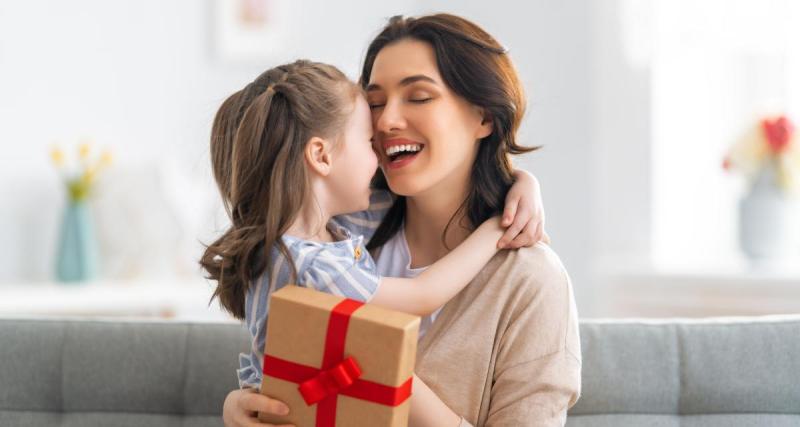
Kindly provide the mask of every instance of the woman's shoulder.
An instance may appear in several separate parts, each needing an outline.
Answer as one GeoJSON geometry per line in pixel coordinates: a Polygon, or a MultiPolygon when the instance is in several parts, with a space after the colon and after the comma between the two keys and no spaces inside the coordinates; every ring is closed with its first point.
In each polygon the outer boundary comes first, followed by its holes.
{"type": "Polygon", "coordinates": [[[495,269],[489,272],[490,276],[485,285],[490,287],[496,301],[504,301],[500,305],[507,317],[525,328],[533,328],[540,331],[534,348],[529,349],[528,353],[544,355],[565,349],[580,361],[580,346],[578,334],[577,310],[571,283],[567,272],[558,255],[546,243],[538,243],[532,247],[498,253],[493,261],[495,269]]]}
{"type": "Polygon", "coordinates": [[[559,277],[566,278],[566,270],[558,255],[550,246],[542,242],[535,243],[535,245],[514,250],[508,250],[500,251],[492,260],[498,271],[507,271],[519,273],[526,277],[559,277]],[[536,273],[532,275],[525,273],[536,273]]]}
{"type": "Polygon", "coordinates": [[[540,242],[531,247],[527,247],[514,250],[505,250],[498,253],[487,266],[484,270],[488,273],[487,285],[494,285],[504,292],[514,292],[519,297],[526,299],[536,298],[559,299],[568,304],[571,297],[571,286],[568,273],[556,252],[547,244],[540,242]]]}

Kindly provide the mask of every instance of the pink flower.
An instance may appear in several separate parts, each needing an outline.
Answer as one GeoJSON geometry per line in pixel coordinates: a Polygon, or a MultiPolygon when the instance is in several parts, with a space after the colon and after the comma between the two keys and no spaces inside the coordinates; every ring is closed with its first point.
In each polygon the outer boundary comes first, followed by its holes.
{"type": "Polygon", "coordinates": [[[723,160],[722,166],[724,170],[728,171],[730,170],[732,165],[731,164],[730,156],[726,156],[723,160]]]}
{"type": "Polygon", "coordinates": [[[778,154],[784,151],[788,148],[789,142],[794,131],[794,126],[784,115],[774,120],[764,119],[761,124],[769,146],[774,153],[778,154]]]}

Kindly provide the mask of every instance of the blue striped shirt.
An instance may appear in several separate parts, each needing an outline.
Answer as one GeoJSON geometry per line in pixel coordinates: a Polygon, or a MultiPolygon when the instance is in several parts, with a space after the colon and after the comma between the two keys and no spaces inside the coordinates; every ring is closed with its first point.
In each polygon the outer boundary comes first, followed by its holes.
{"type": "MultiPolygon", "coordinates": [[[[285,235],[281,238],[292,257],[297,274],[296,284],[340,296],[366,302],[370,300],[377,290],[380,280],[375,263],[366,248],[367,241],[371,238],[393,201],[391,193],[384,191],[375,191],[371,196],[369,210],[335,217],[327,226],[339,240],[329,243],[315,242],[285,235]]],[[[261,387],[263,351],[265,347],[269,297],[271,293],[289,284],[291,280],[291,270],[288,260],[274,247],[271,254],[272,273],[263,275],[249,290],[245,298],[245,324],[251,336],[251,348],[248,354],[242,353],[239,357],[240,367],[237,371],[240,387],[261,387]]]]}

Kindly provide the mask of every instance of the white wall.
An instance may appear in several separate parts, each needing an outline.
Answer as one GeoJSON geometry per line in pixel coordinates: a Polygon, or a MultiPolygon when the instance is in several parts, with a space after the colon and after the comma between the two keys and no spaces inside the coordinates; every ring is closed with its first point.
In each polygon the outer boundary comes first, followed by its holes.
{"type": "MultiPolygon", "coordinates": [[[[136,271],[119,271],[115,274],[157,274],[176,269],[197,274],[193,262],[199,252],[198,239],[206,241],[212,234],[218,207],[208,166],[207,141],[211,118],[222,99],[270,65],[300,56],[333,63],[355,76],[368,42],[389,15],[446,11],[473,19],[509,47],[527,90],[530,108],[520,136],[525,144],[545,145],[543,149],[519,159],[517,165],[532,170],[543,183],[548,233],[573,278],[581,314],[590,314],[594,281],[592,261],[597,250],[637,247],[641,238],[624,232],[624,225],[639,223],[638,209],[622,219],[603,206],[626,202],[628,196],[615,192],[626,173],[602,168],[600,160],[622,154],[625,149],[617,134],[627,123],[626,114],[597,99],[613,98],[630,106],[642,102],[639,86],[644,83],[635,70],[616,70],[618,58],[594,57],[597,44],[616,55],[615,8],[607,9],[582,1],[534,2],[493,1],[490,6],[477,0],[376,2],[350,0],[335,2],[293,2],[294,14],[304,19],[293,27],[293,41],[287,52],[267,60],[237,64],[218,59],[213,49],[211,1],[80,1],[0,2],[0,137],[3,149],[0,172],[0,187],[0,283],[47,280],[51,274],[63,193],[46,153],[52,141],[72,142],[85,134],[93,136],[99,144],[111,146],[117,161],[106,181],[131,190],[129,197],[99,200],[100,213],[125,207],[122,218],[106,219],[105,230],[127,227],[130,238],[141,242],[137,250],[128,249],[127,257],[153,253],[153,245],[161,245],[155,265],[142,263],[136,271]],[[163,261],[174,248],[180,249],[181,259],[163,261]],[[140,217],[156,218],[150,223],[142,223],[140,217]],[[595,242],[598,234],[603,242],[599,249],[595,242]],[[611,85],[596,89],[597,81],[611,85]]],[[[635,183],[637,209],[646,207],[645,180],[635,183]]],[[[644,165],[632,162],[629,173],[640,174],[644,165]]],[[[647,128],[637,128],[631,138],[644,137],[647,128]]],[[[120,248],[119,239],[106,239],[105,245],[120,248]]],[[[647,149],[637,145],[637,155],[646,157],[647,149]]]]}
{"type": "MultiPolygon", "coordinates": [[[[100,146],[110,146],[117,161],[106,180],[132,189],[146,180],[128,200],[113,199],[105,204],[125,203],[125,207],[156,216],[170,209],[178,219],[169,224],[169,218],[138,225],[147,232],[130,237],[157,242],[160,234],[170,233],[174,245],[197,247],[198,231],[209,229],[208,212],[216,207],[206,151],[211,118],[223,99],[271,65],[301,56],[333,63],[355,76],[368,40],[394,11],[408,8],[412,1],[384,4],[362,1],[293,3],[293,14],[303,16],[303,24],[293,25],[292,44],[282,54],[249,63],[234,63],[220,60],[213,48],[212,1],[116,1],[83,0],[79,1],[0,2],[0,138],[3,146],[0,193],[0,283],[50,279],[63,199],[62,188],[47,153],[54,140],[71,145],[84,136],[92,136],[100,146]],[[177,234],[171,224],[181,228],[177,234]]],[[[183,268],[193,269],[194,254],[182,257],[183,268]]],[[[137,219],[136,211],[129,211],[128,217],[111,221],[116,224],[137,219]]],[[[205,241],[209,232],[199,234],[205,241]]]]}
{"type": "Polygon", "coordinates": [[[595,209],[591,204],[593,156],[592,141],[592,75],[591,58],[593,20],[588,1],[533,2],[493,1],[489,9],[485,1],[469,0],[459,2],[441,1],[427,2],[424,12],[448,11],[476,21],[508,48],[523,81],[528,99],[527,115],[520,131],[520,141],[527,145],[543,145],[542,149],[517,158],[515,164],[533,172],[542,183],[546,212],[546,228],[555,249],[568,269],[574,285],[581,314],[592,313],[593,280],[591,266],[593,232],[592,225],[595,209]]]}
{"type": "Polygon", "coordinates": [[[592,274],[596,277],[623,263],[646,265],[650,263],[652,216],[652,116],[650,87],[652,78],[649,62],[651,38],[648,27],[651,2],[615,0],[592,4],[591,88],[592,92],[591,122],[593,147],[592,164],[592,205],[595,210],[591,214],[592,228],[594,235],[592,274]],[[631,16],[635,16],[641,25],[632,25],[631,16]]]}

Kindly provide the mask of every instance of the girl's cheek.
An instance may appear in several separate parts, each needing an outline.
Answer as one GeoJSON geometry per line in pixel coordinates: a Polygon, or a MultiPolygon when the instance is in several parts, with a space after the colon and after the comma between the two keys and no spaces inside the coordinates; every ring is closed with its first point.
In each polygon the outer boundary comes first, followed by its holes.
{"type": "Polygon", "coordinates": [[[370,178],[374,175],[379,165],[379,160],[376,154],[374,152],[370,155],[372,155],[372,159],[370,171],[370,178]]]}

